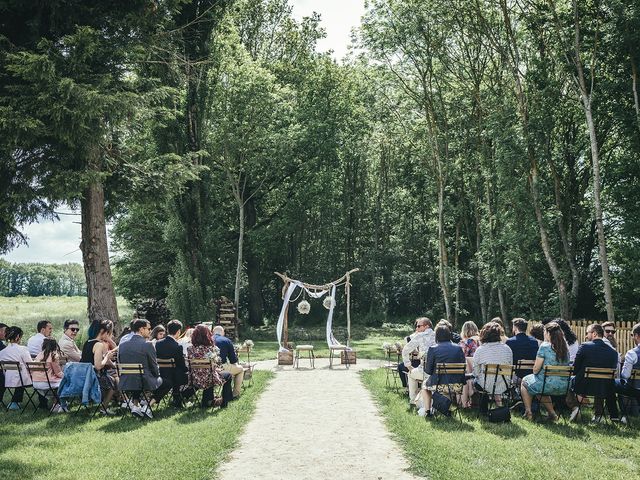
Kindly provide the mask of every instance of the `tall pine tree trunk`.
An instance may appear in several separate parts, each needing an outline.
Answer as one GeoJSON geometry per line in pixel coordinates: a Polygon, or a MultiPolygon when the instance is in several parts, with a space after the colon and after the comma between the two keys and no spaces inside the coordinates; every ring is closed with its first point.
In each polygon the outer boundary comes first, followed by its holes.
{"type": "MultiPolygon", "coordinates": [[[[118,311],[109,260],[105,215],[104,210],[104,190],[100,180],[92,179],[83,192],[83,197],[81,201],[81,241],[80,248],[82,253],[87,290],[88,314],[89,321],[98,320],[112,320],[116,326],[119,322],[118,311]]],[[[97,170],[99,153],[96,149],[89,154],[93,157],[89,163],[97,170]]]]}

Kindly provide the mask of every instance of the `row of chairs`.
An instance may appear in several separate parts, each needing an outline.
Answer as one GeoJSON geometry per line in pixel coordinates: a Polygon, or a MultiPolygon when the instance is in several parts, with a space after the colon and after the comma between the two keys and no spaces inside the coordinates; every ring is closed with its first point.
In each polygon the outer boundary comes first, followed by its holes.
{"type": "MultiPolygon", "coordinates": [[[[20,386],[14,387],[6,387],[7,392],[11,398],[19,387],[23,389],[26,400],[19,404],[21,415],[32,405],[35,414],[39,407],[34,400],[38,393],[43,396],[53,398],[53,404],[49,411],[49,416],[56,407],[63,405],[62,400],[59,396],[57,384],[50,380],[45,362],[26,362],[27,371],[31,377],[37,372],[43,373],[46,379],[46,389],[36,390],[31,383],[24,378],[19,362],[3,361],[0,366],[3,372],[16,372],[20,381],[20,386]]],[[[201,389],[194,381],[194,371],[213,371],[215,364],[211,359],[190,359],[189,364],[189,383],[186,387],[192,389],[195,405],[201,401],[201,389]]],[[[139,383],[142,387],[145,372],[142,364],[122,363],[116,363],[116,370],[119,377],[131,375],[138,377],[139,383]]],[[[126,409],[122,409],[124,415],[131,409],[133,397],[139,395],[146,403],[148,408],[152,411],[150,392],[143,390],[121,391],[126,409]]],[[[75,411],[76,415],[83,408],[90,411],[91,418],[95,417],[101,406],[100,402],[94,405],[84,404],[78,400],[78,405],[75,411]]],[[[170,371],[176,368],[175,361],[171,359],[158,359],[158,367],[166,371],[170,371]]],[[[8,411],[10,402],[5,402],[4,398],[0,398],[0,404],[8,411]]],[[[217,385],[214,391],[214,397],[219,396],[223,385],[217,385]]],[[[174,396],[171,390],[162,400],[166,402],[174,396]]],[[[68,408],[72,408],[72,404],[79,399],[69,399],[68,408]]]]}
{"type": "MultiPolygon", "coordinates": [[[[495,403],[496,388],[500,378],[506,387],[505,397],[508,405],[513,404],[519,395],[516,389],[519,383],[519,379],[532,371],[535,361],[531,360],[519,360],[516,365],[498,364],[486,364],[484,374],[484,384],[493,377],[493,386],[491,392],[483,391],[482,395],[487,401],[489,408],[495,403]]],[[[535,400],[541,403],[548,380],[552,378],[565,378],[567,386],[563,396],[568,396],[570,385],[569,379],[573,376],[573,366],[556,366],[544,365],[543,370],[543,382],[541,394],[535,396],[535,400]]],[[[586,367],[584,377],[587,382],[598,382],[602,381],[613,382],[617,372],[612,368],[606,368],[586,367]]],[[[444,375],[464,375],[466,380],[471,378],[467,371],[467,363],[438,363],[434,373],[440,378],[444,375]]],[[[392,380],[397,390],[396,366],[389,361],[385,366],[386,374],[385,386],[390,387],[392,380]]],[[[580,395],[578,402],[578,412],[582,414],[582,409],[591,399],[604,401],[606,399],[593,395],[580,395]]],[[[455,399],[455,387],[464,383],[458,384],[443,384],[451,398],[455,399]]],[[[625,396],[622,415],[627,416],[631,399],[625,396]]],[[[629,380],[631,383],[640,379],[640,369],[634,369],[629,380]]],[[[454,401],[455,411],[462,421],[459,405],[454,401]]],[[[598,417],[603,419],[604,407],[598,417]]]]}

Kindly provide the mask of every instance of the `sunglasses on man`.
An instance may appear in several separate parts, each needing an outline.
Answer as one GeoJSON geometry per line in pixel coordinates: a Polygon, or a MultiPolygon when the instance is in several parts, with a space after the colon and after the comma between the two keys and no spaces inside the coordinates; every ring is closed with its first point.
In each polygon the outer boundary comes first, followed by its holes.
{"type": "Polygon", "coordinates": [[[605,330],[605,333],[608,334],[615,334],[616,332],[616,330],[605,330]]]}
{"type": "Polygon", "coordinates": [[[71,327],[68,329],[71,330],[73,332],[78,332],[80,329],[79,328],[71,327]]]}

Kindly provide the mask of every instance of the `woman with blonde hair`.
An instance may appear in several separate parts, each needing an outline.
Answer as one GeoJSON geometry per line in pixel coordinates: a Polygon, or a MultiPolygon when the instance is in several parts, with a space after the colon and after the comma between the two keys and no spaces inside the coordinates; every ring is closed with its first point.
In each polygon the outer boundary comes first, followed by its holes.
{"type": "MultiPolygon", "coordinates": [[[[467,366],[467,372],[472,373],[472,367],[473,357],[479,345],[479,330],[476,324],[472,321],[468,321],[463,324],[461,331],[461,335],[462,339],[460,345],[464,353],[467,366]]],[[[473,380],[468,380],[464,386],[461,396],[461,405],[465,408],[471,408],[471,398],[474,392],[473,385],[473,380]]]]}

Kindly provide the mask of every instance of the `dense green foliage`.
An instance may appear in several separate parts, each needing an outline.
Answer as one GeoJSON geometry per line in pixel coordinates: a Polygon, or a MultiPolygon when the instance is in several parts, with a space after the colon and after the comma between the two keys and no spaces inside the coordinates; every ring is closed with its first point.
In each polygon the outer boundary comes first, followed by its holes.
{"type": "MultiPolygon", "coordinates": [[[[637,97],[640,9],[624,2],[477,2],[433,0],[371,0],[354,39],[359,53],[340,65],[314,47],[323,34],[318,16],[295,21],[286,0],[178,0],[149,4],[130,2],[121,16],[106,15],[98,26],[81,16],[95,8],[87,4],[53,30],[58,41],[33,43],[7,29],[8,52],[2,57],[1,152],[10,167],[10,205],[0,207],[2,249],[19,240],[14,226],[50,210],[51,202],[86,198],[78,187],[97,180],[105,188],[107,215],[115,215],[116,285],[127,298],[167,297],[175,316],[189,323],[211,317],[216,296],[235,297],[248,324],[259,325],[279,311],[280,282],[271,272],[284,271],[315,284],[330,281],[354,266],[362,270],[353,277],[352,310],[356,319],[377,324],[387,318],[424,313],[456,322],[522,315],[605,318],[635,319],[640,313],[640,204],[640,101],[637,97]],[[89,168],[83,150],[100,151],[100,164],[89,168]],[[105,33],[119,25],[116,43],[105,45],[105,33]]],[[[119,2],[100,2],[103,9],[119,2]]]]}
{"type": "Polygon", "coordinates": [[[86,286],[82,266],[73,263],[58,265],[31,263],[21,264],[12,264],[0,259],[0,296],[11,297],[22,295],[29,296],[77,296],[86,295],[86,286]]]}

